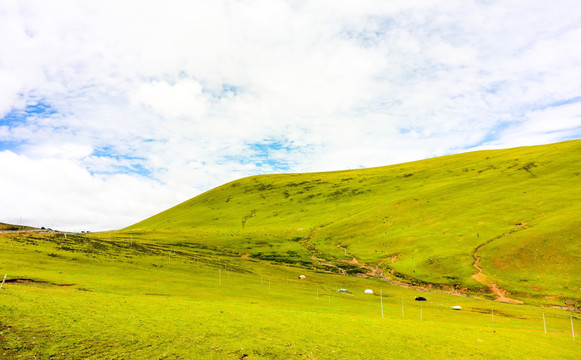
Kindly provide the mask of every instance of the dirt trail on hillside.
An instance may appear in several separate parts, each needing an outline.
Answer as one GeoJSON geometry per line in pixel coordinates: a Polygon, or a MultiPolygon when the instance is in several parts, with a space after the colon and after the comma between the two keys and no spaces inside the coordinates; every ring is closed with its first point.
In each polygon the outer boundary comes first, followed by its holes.
{"type": "Polygon", "coordinates": [[[377,277],[381,277],[383,275],[383,271],[379,268],[379,266],[375,268],[364,263],[362,263],[355,257],[354,256],[347,253],[347,249],[338,244],[335,246],[343,250],[346,257],[349,256],[353,259],[350,260],[342,259],[340,261],[350,265],[358,267],[362,269],[366,270],[366,275],[377,277]]]}
{"type": "MultiPolygon", "coordinates": [[[[380,261],[375,268],[360,262],[354,256],[352,260],[341,260],[349,264],[358,266],[362,269],[368,270],[366,274],[368,276],[376,277],[393,285],[396,286],[413,289],[426,292],[442,291],[447,294],[466,297],[473,297],[466,294],[465,289],[457,288],[453,286],[437,284],[425,283],[425,285],[416,285],[401,281],[386,274],[384,272],[381,268],[382,264],[387,260],[380,261]]],[[[393,256],[389,261],[393,261],[393,256]]]]}
{"type": "MultiPolygon", "coordinates": [[[[394,285],[405,287],[428,292],[432,290],[432,285],[422,286],[414,285],[386,277],[380,267],[386,260],[382,261],[375,267],[373,267],[361,262],[355,257],[347,253],[347,249],[336,243],[337,247],[343,250],[346,256],[351,256],[352,260],[341,260],[341,261],[351,265],[356,266],[367,271],[366,275],[380,278],[394,285]]],[[[479,246],[474,253],[475,262],[473,266],[478,270],[478,273],[473,275],[474,279],[486,286],[497,296],[496,301],[517,304],[522,304],[522,301],[508,297],[509,292],[501,288],[497,285],[489,281],[483,273],[482,268],[479,267],[480,258],[477,254],[479,249],[484,246],[497,239],[497,237],[479,246]]],[[[441,289],[449,294],[463,296],[467,296],[461,289],[457,289],[452,286],[444,286],[440,285],[441,289]]],[[[398,253],[390,258],[391,263],[393,263],[398,259],[399,255],[398,253]]]]}
{"type": "MultiPolygon", "coordinates": [[[[400,253],[394,254],[388,259],[382,261],[375,267],[362,263],[358,259],[348,252],[346,248],[338,244],[334,244],[344,252],[345,257],[351,257],[351,260],[343,259],[337,259],[337,260],[350,265],[358,267],[366,272],[363,274],[359,274],[355,276],[367,276],[376,277],[394,285],[429,292],[433,291],[437,289],[446,293],[459,296],[471,297],[464,292],[468,289],[456,286],[427,283],[425,282],[420,285],[415,285],[398,279],[385,273],[380,267],[385,261],[389,261],[393,264],[399,259],[400,253]]],[[[509,297],[510,293],[488,279],[479,265],[480,259],[478,252],[483,246],[487,245],[493,241],[509,235],[514,232],[526,229],[527,222],[516,224],[517,228],[502,235],[492,239],[478,246],[473,253],[474,261],[473,266],[478,272],[472,276],[475,280],[484,285],[496,296],[496,301],[515,304],[523,304],[523,301],[515,299],[509,297]]],[[[311,253],[311,260],[315,261],[319,266],[325,266],[345,275],[346,271],[329,260],[322,258],[316,255],[322,254],[311,241],[316,232],[326,227],[339,221],[338,220],[312,229],[307,237],[301,239],[298,243],[311,253]]],[[[361,211],[340,220],[355,216],[370,209],[366,209],[361,211]]],[[[241,257],[246,259],[251,258],[251,254],[245,253],[241,257]]],[[[334,272],[328,269],[323,272],[334,272]]],[[[316,264],[312,269],[317,269],[316,264]]]]}
{"type": "Polygon", "coordinates": [[[342,269],[338,268],[333,264],[328,262],[328,260],[315,256],[315,253],[318,251],[314,245],[311,240],[314,235],[316,231],[320,230],[323,227],[317,227],[312,229],[307,238],[300,241],[300,244],[311,253],[311,259],[317,262],[321,265],[336,268],[340,272],[344,274],[344,270],[343,272],[342,269]]]}
{"type": "Polygon", "coordinates": [[[508,297],[509,292],[501,288],[497,285],[489,280],[483,272],[483,269],[479,265],[480,261],[480,257],[478,255],[478,251],[484,246],[496,240],[509,234],[503,234],[502,236],[492,239],[477,247],[473,255],[475,261],[473,267],[477,269],[479,272],[471,276],[475,279],[475,280],[489,288],[491,292],[497,296],[496,301],[515,304],[523,304],[523,301],[518,300],[514,299],[508,297]]]}
{"type": "Polygon", "coordinates": [[[336,244],[336,246],[344,251],[345,256],[347,256],[347,249],[338,244],[336,244]]]}
{"type": "MultiPolygon", "coordinates": [[[[336,247],[337,247],[343,250],[346,257],[351,257],[351,260],[341,259],[340,261],[353,266],[356,266],[365,271],[365,276],[369,276],[378,278],[396,286],[415,289],[421,291],[430,292],[436,289],[443,291],[448,294],[452,295],[470,297],[463,292],[463,289],[458,289],[453,286],[441,285],[436,285],[427,283],[425,286],[415,285],[402,281],[400,281],[384,273],[384,270],[380,268],[386,260],[379,262],[376,267],[374,267],[359,261],[356,257],[348,253],[346,248],[336,243],[336,247]]],[[[389,262],[394,263],[399,258],[400,254],[398,253],[390,257],[389,262]]],[[[312,237],[314,230],[308,238],[312,237]]],[[[343,269],[339,269],[340,271],[345,272],[343,269]]]]}

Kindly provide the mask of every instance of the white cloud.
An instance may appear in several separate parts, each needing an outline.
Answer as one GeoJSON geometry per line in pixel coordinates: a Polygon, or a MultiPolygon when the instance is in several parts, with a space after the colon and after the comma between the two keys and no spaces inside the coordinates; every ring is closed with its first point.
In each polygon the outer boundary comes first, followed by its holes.
{"type": "Polygon", "coordinates": [[[581,40],[581,10],[576,1],[360,1],[141,1],[5,1],[0,2],[0,119],[16,110],[30,114],[26,120],[0,120],[0,149],[8,149],[1,159],[17,169],[18,179],[1,174],[2,192],[36,193],[21,205],[0,208],[0,221],[18,216],[47,220],[43,213],[76,227],[94,223],[95,228],[110,228],[141,219],[144,213],[134,209],[150,209],[152,213],[237,177],[272,171],[318,171],[381,165],[435,156],[480,147],[502,147],[540,143],[578,137],[579,106],[565,102],[581,96],[581,53],[577,45],[581,40]],[[80,183],[66,210],[53,207],[57,200],[72,196],[56,182],[45,182],[24,170],[32,165],[49,173],[59,167],[67,168],[66,184],[80,183]],[[28,108],[38,102],[49,105],[54,114],[32,113],[28,108]],[[112,208],[109,199],[116,195],[125,200],[112,208]],[[90,201],[76,201],[88,190],[90,201]],[[124,195],[117,194],[125,187],[133,188],[124,195]],[[29,165],[20,169],[18,161],[29,165]]]}
{"type": "Polygon", "coordinates": [[[168,207],[184,199],[176,197],[175,193],[148,179],[120,174],[109,176],[96,176],[91,174],[77,162],[65,159],[46,158],[36,159],[4,150],[0,155],[0,162],[4,170],[0,180],[0,188],[4,190],[0,202],[0,209],[8,209],[2,215],[2,220],[7,222],[49,227],[68,230],[99,230],[125,227],[140,219],[153,215],[158,211],[160,205],[168,207]]]}
{"type": "Polygon", "coordinates": [[[524,119],[518,124],[502,132],[499,137],[495,140],[483,145],[481,148],[499,148],[509,146],[522,146],[534,144],[543,144],[555,142],[571,137],[577,138],[581,138],[581,97],[576,102],[565,104],[558,106],[553,106],[538,110],[527,112],[524,119]]]}
{"type": "Polygon", "coordinates": [[[172,117],[190,117],[196,120],[205,115],[206,111],[206,100],[202,94],[202,86],[194,80],[187,79],[178,82],[175,84],[170,84],[164,81],[157,81],[142,84],[130,98],[133,103],[148,107],[155,113],[163,118],[172,117]]]}

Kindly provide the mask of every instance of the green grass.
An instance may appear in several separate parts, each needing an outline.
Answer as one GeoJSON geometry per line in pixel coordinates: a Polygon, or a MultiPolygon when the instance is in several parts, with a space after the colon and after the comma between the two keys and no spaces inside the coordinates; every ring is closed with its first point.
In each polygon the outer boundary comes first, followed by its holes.
{"type": "MultiPolygon", "coordinates": [[[[386,167],[325,173],[255,176],[226,184],[126,229],[104,233],[76,235],[51,232],[0,232],[0,275],[8,273],[8,281],[0,292],[0,358],[82,359],[388,359],[493,359],[577,359],[581,347],[571,334],[571,321],[577,330],[581,327],[578,312],[551,307],[580,302],[581,140],[551,145],[463,154],[386,167]],[[486,277],[525,302],[517,305],[494,301],[486,286],[472,279],[475,249],[486,277]],[[409,282],[435,291],[426,292],[410,287],[395,286],[385,280],[409,282]],[[380,276],[365,274],[371,268],[384,273],[380,276]],[[429,298],[426,303],[413,300],[418,294],[429,298]],[[453,305],[462,305],[463,311],[451,311],[453,305]],[[543,313],[546,319],[548,334],[543,331],[543,313]],[[363,294],[366,288],[374,289],[375,295],[363,294]],[[453,290],[473,297],[449,294],[453,290]],[[379,291],[383,292],[383,319],[379,291]],[[345,287],[350,293],[336,291],[345,287]]],[[[0,229],[12,229],[12,225],[0,224],[0,229]]]]}
{"type": "Polygon", "coordinates": [[[581,244],[578,225],[581,209],[581,140],[562,143],[504,150],[474,152],[385,167],[337,172],[256,176],[235,181],[212,190],[123,230],[125,236],[142,234],[163,242],[178,235],[184,241],[249,254],[255,258],[334,271],[358,271],[343,262],[354,258],[372,267],[378,267],[402,281],[465,288],[468,293],[487,292],[487,287],[472,278],[475,249],[485,243],[479,252],[483,270],[490,280],[511,291],[513,296],[525,301],[562,304],[566,301],[580,302],[581,244]]]}
{"type": "Polygon", "coordinates": [[[16,225],[3,223],[0,223],[0,231],[13,231],[26,230],[30,230],[35,229],[35,228],[27,226],[16,225]]]}
{"type": "Polygon", "coordinates": [[[91,237],[56,234],[6,234],[0,238],[1,271],[9,273],[8,279],[31,279],[37,282],[9,282],[0,293],[0,358],[111,359],[241,359],[376,359],[387,358],[414,359],[419,356],[430,359],[487,359],[495,357],[506,359],[576,359],[581,345],[572,339],[569,316],[574,316],[575,327],[581,326],[576,314],[564,310],[525,305],[513,305],[440,293],[426,293],[411,289],[392,286],[380,280],[330,274],[242,258],[236,254],[197,246],[185,246],[178,237],[164,242],[136,236],[129,240],[110,234],[96,234],[91,237]],[[543,333],[542,312],[547,318],[548,334],[543,333]],[[379,290],[383,293],[384,318],[381,317],[379,290]],[[420,294],[429,300],[423,304],[412,300],[420,294]],[[451,305],[462,305],[463,311],[450,311],[451,305]],[[375,289],[376,295],[364,295],[365,288],[375,289]],[[338,293],[337,288],[347,288],[351,293],[338,293]],[[306,280],[298,280],[299,274],[306,274],[306,280]]]}

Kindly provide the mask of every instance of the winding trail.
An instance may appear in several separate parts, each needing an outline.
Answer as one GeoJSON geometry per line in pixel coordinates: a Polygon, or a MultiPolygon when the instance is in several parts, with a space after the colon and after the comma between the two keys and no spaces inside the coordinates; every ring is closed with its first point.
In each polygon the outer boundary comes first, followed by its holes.
{"type": "MultiPolygon", "coordinates": [[[[496,301],[522,305],[522,301],[508,297],[509,293],[495,284],[488,280],[482,269],[479,265],[480,259],[477,252],[484,246],[494,241],[509,234],[506,233],[501,236],[491,239],[484,243],[478,246],[473,254],[475,261],[473,265],[479,272],[472,276],[475,280],[489,288],[492,293],[496,295],[496,301]]],[[[340,259],[340,261],[359,268],[365,270],[367,275],[377,277],[397,286],[412,288],[423,291],[431,291],[430,287],[414,285],[387,277],[379,267],[385,260],[383,261],[375,268],[359,261],[356,257],[348,253],[346,248],[338,244],[334,244],[343,251],[346,257],[352,257],[352,260],[340,259]]],[[[330,263],[325,259],[315,256],[317,249],[311,241],[312,238],[317,231],[322,229],[322,227],[316,227],[311,230],[308,236],[300,241],[301,245],[311,252],[311,259],[317,261],[319,265],[323,265],[335,268],[341,273],[346,274],[345,270],[338,267],[334,264],[330,263]]],[[[468,296],[460,290],[452,288],[446,288],[446,292],[453,295],[468,296]]],[[[392,263],[396,261],[400,254],[395,254],[390,260],[392,263]]]]}
{"type": "Polygon", "coordinates": [[[347,249],[338,244],[336,244],[336,246],[344,251],[345,256],[347,256],[347,249]]]}
{"type": "MultiPolygon", "coordinates": [[[[483,246],[487,245],[496,240],[508,235],[513,232],[521,230],[526,223],[524,223],[518,227],[520,228],[510,232],[489,240],[476,248],[473,254],[475,260],[473,266],[479,271],[472,276],[475,280],[484,285],[496,296],[496,301],[514,304],[523,304],[523,301],[515,299],[509,297],[510,293],[488,279],[479,265],[480,259],[478,252],[483,246]]],[[[347,253],[347,249],[336,243],[337,247],[343,250],[346,256],[351,256],[353,260],[340,260],[351,265],[357,266],[363,269],[367,270],[367,274],[373,276],[378,277],[395,285],[405,287],[413,288],[424,291],[430,291],[430,289],[423,286],[414,285],[388,278],[379,267],[385,260],[379,263],[376,268],[360,262],[353,256],[347,253]]],[[[447,293],[455,295],[468,296],[460,290],[449,288],[447,293]]],[[[396,261],[399,254],[397,254],[390,259],[392,263],[396,261]]],[[[308,238],[310,239],[314,233],[315,229],[308,238]]]]}
{"type": "MultiPolygon", "coordinates": [[[[506,236],[514,232],[526,229],[527,222],[517,224],[517,228],[502,235],[491,239],[478,246],[474,251],[473,255],[474,259],[473,267],[477,270],[477,273],[472,275],[475,280],[488,288],[496,297],[496,301],[515,304],[523,304],[523,301],[515,299],[509,297],[510,293],[488,279],[479,265],[481,259],[478,253],[480,249],[494,241],[506,236]]],[[[397,286],[412,288],[423,291],[431,291],[434,284],[428,284],[424,286],[413,285],[405,282],[394,279],[384,273],[380,266],[387,260],[381,261],[376,268],[360,262],[353,255],[349,254],[346,248],[338,244],[334,244],[339,248],[343,250],[345,257],[352,257],[352,260],[342,259],[338,260],[357,267],[366,270],[366,275],[377,277],[390,283],[397,286]]],[[[359,215],[361,213],[370,209],[368,208],[346,217],[312,229],[308,236],[299,241],[302,246],[311,253],[311,259],[321,265],[336,269],[339,273],[346,274],[345,270],[339,267],[328,260],[317,256],[320,252],[311,241],[315,233],[323,228],[342,220],[359,215]]],[[[464,289],[442,286],[440,285],[445,292],[454,295],[469,296],[463,292],[464,289]]],[[[398,258],[400,254],[395,254],[389,259],[393,264],[398,258]]],[[[244,254],[243,257],[248,257],[248,254],[244,254]]]]}
{"type": "MultiPolygon", "coordinates": [[[[335,223],[346,220],[346,219],[355,217],[380,205],[379,204],[361,210],[347,216],[343,218],[337,219],[331,222],[324,225],[319,226],[312,229],[307,237],[299,241],[299,244],[311,253],[311,259],[317,262],[321,265],[334,268],[341,274],[346,274],[346,271],[343,269],[330,262],[326,259],[315,256],[322,253],[314,247],[316,246],[311,241],[315,233],[320,230],[335,223]]],[[[339,260],[347,263],[354,260],[356,262],[358,261],[354,258],[351,260],[339,260]]],[[[347,256],[347,250],[344,248],[337,245],[339,247],[343,249],[346,256],[347,256]]],[[[364,266],[367,268],[371,269],[370,267],[364,266]]]]}
{"type": "Polygon", "coordinates": [[[501,236],[492,239],[478,246],[473,254],[475,260],[473,266],[478,272],[471,277],[480,283],[488,287],[491,292],[496,295],[496,301],[515,304],[523,304],[523,301],[518,300],[514,299],[508,297],[509,292],[501,288],[496,284],[491,282],[486,276],[483,272],[483,269],[479,265],[480,261],[480,257],[478,256],[478,252],[481,248],[495,240],[508,235],[507,232],[501,236]]]}
{"type": "Polygon", "coordinates": [[[333,264],[328,262],[328,260],[314,256],[318,251],[314,245],[311,240],[316,231],[320,230],[323,227],[317,227],[312,229],[307,238],[302,239],[299,243],[306,249],[311,253],[311,259],[317,262],[321,265],[336,268],[340,271],[342,270],[333,264]]]}

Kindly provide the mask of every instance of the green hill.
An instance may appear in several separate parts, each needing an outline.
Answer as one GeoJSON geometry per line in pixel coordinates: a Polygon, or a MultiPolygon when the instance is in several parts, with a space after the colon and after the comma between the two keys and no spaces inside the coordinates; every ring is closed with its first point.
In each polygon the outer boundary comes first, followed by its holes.
{"type": "Polygon", "coordinates": [[[217,248],[268,261],[308,267],[322,271],[380,276],[421,286],[485,293],[498,297],[506,291],[526,302],[556,302],[581,300],[581,140],[555,144],[502,150],[473,152],[384,167],[334,172],[253,176],[225,184],[121,231],[119,235],[133,235],[185,245],[217,248]]]}
{"type": "Polygon", "coordinates": [[[314,174],[272,175],[247,178],[219,187],[129,228],[119,231],[87,234],[41,231],[0,231],[0,276],[5,281],[0,292],[0,359],[372,359],[492,359],[578,359],[579,349],[579,274],[579,168],[581,141],[544,146],[464,154],[381,168],[314,174]],[[396,280],[479,295],[459,296],[441,291],[428,293],[412,286],[393,286],[396,280]],[[494,297],[507,301],[522,300],[522,305],[488,300],[494,297]],[[414,301],[420,295],[427,301],[414,301]]]}
{"type": "Polygon", "coordinates": [[[149,240],[138,235],[123,237],[115,233],[77,234],[39,232],[17,233],[0,233],[0,275],[8,275],[0,294],[0,359],[379,359],[493,359],[577,359],[581,344],[573,339],[572,328],[581,328],[577,312],[525,304],[516,305],[443,293],[430,293],[393,285],[379,279],[329,274],[291,266],[273,265],[206,245],[183,241],[179,235],[165,241],[149,240]],[[428,301],[413,301],[418,296],[426,297],[428,301]],[[461,306],[461,311],[452,311],[451,306],[461,306]],[[374,294],[364,293],[365,289],[373,289],[374,294]]]}
{"type": "Polygon", "coordinates": [[[27,226],[17,225],[4,223],[0,223],[0,231],[16,231],[35,230],[40,230],[38,229],[33,227],[27,226]]]}

